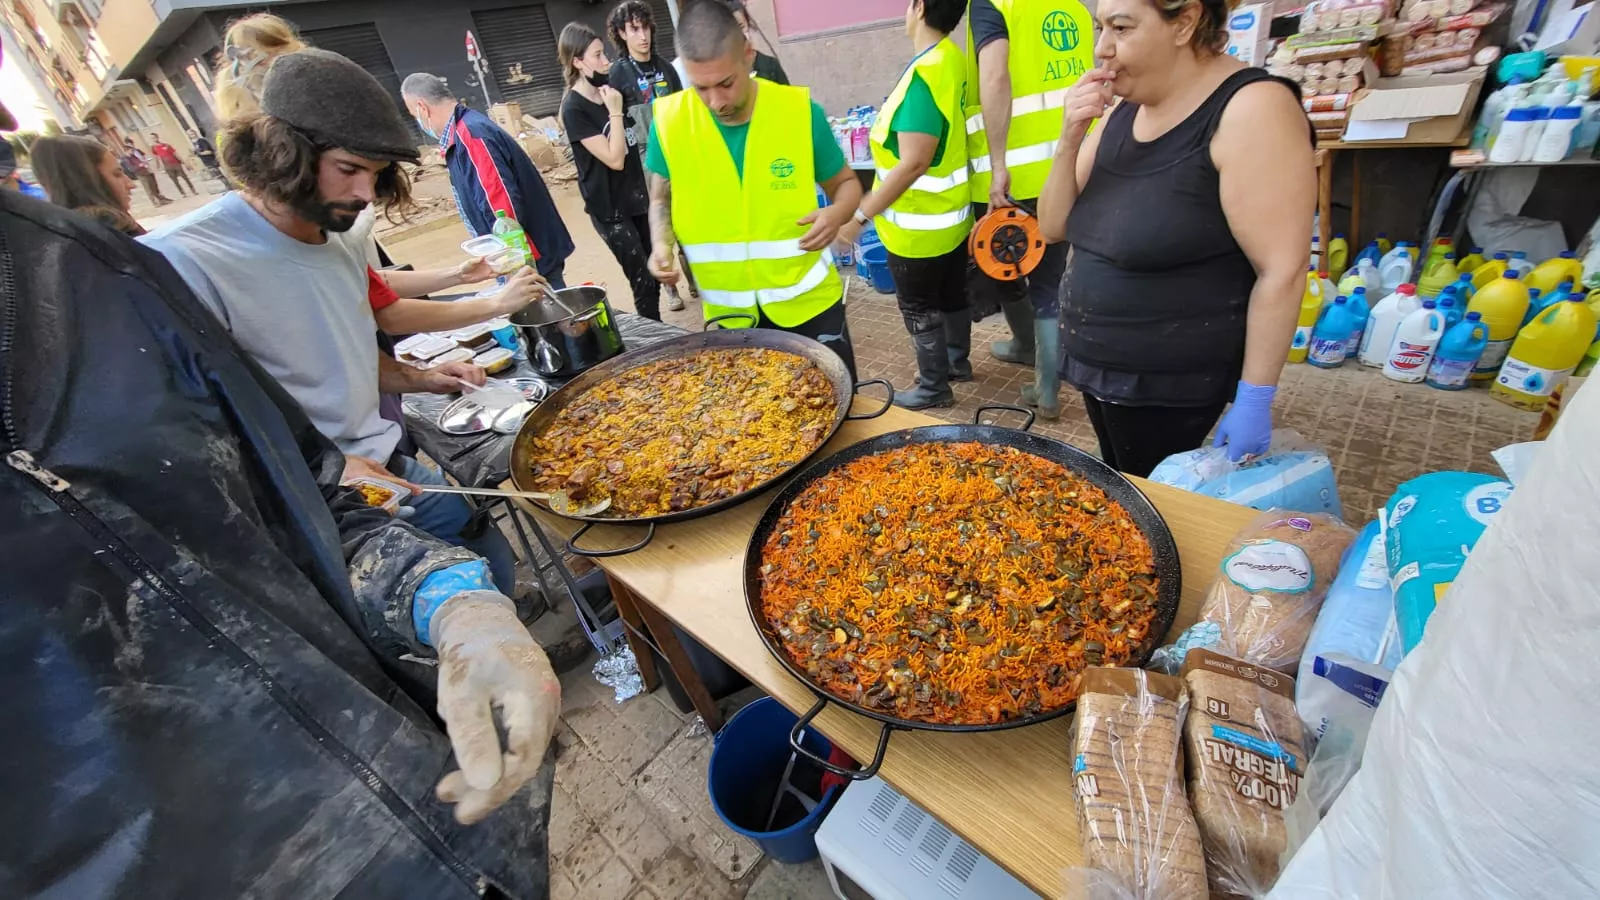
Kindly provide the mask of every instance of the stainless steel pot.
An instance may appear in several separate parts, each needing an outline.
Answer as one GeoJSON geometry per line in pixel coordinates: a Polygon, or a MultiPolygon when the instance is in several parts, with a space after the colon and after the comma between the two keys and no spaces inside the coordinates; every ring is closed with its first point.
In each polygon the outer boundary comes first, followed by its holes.
{"type": "Polygon", "coordinates": [[[525,336],[530,364],[539,374],[554,377],[565,377],[578,374],[623,352],[624,344],[605,290],[595,286],[579,286],[552,292],[513,315],[510,320],[525,336]]]}

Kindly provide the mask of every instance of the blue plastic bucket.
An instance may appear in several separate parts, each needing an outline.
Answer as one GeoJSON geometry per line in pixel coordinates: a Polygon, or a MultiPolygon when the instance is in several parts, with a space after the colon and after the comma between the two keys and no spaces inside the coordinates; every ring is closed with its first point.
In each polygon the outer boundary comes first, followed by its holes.
{"type": "MultiPolygon", "coordinates": [[[[765,853],[785,864],[800,864],[818,856],[814,836],[829,806],[832,790],[808,812],[793,796],[783,799],[771,831],[765,830],[775,796],[792,752],[788,737],[798,718],[771,697],[762,697],[740,710],[717,735],[709,763],[708,790],[713,808],[728,828],[758,843],[765,853]]],[[[823,772],[802,757],[796,758],[789,782],[815,798],[823,772]]],[[[826,759],[832,748],[830,742],[814,729],[807,729],[803,743],[807,751],[826,759]]]]}
{"type": "Polygon", "coordinates": [[[867,276],[871,281],[875,290],[882,294],[895,294],[895,284],[888,265],[888,252],[881,244],[871,247],[864,247],[861,253],[861,260],[867,271],[867,276]]]}

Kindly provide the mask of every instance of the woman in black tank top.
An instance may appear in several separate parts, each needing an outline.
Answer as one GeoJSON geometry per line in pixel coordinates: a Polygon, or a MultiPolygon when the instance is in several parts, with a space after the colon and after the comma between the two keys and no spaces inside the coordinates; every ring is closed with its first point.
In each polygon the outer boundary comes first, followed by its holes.
{"type": "Polygon", "coordinates": [[[1098,6],[1097,67],[1081,77],[1067,97],[1063,132],[1038,210],[1045,237],[1068,242],[1073,249],[1061,293],[1062,377],[1082,392],[1106,462],[1127,473],[1146,476],[1165,456],[1197,447],[1233,399],[1216,437],[1234,459],[1266,451],[1271,431],[1271,404],[1296,324],[1306,268],[1316,190],[1312,135],[1294,87],[1225,55],[1227,0],[1103,0],[1098,6]]]}

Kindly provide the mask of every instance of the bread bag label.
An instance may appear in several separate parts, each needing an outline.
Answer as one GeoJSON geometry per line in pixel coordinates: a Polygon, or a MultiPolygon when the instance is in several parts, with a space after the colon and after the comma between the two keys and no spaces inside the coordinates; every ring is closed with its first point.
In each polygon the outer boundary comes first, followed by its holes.
{"type": "Polygon", "coordinates": [[[1307,554],[1299,547],[1286,542],[1273,540],[1246,545],[1222,563],[1223,573],[1235,584],[1252,593],[1267,591],[1290,594],[1302,593],[1310,589],[1315,580],[1313,566],[1307,554]]]}

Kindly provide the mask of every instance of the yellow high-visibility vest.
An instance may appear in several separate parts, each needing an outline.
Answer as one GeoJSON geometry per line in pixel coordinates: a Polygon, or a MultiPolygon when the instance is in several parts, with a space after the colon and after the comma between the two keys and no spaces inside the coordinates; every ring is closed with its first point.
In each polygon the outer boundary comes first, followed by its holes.
{"type": "Polygon", "coordinates": [[[886,249],[900,257],[927,258],[943,255],[962,245],[971,229],[971,199],[964,132],[967,64],[956,44],[947,37],[915,59],[888,98],[871,132],[872,151],[879,184],[901,160],[885,146],[891,134],[891,124],[915,75],[923,78],[948,126],[945,149],[941,160],[915,181],[889,208],[875,219],[877,231],[886,249]]]}
{"type": "MultiPolygon", "coordinates": [[[[818,208],[812,133],[812,106],[809,90],[757,79],[757,95],[746,141],[742,180],[710,110],[692,89],[657,99],[653,106],[657,134],[670,176],[674,230],[695,277],[707,319],[730,313],[760,311],[776,325],[787,328],[801,325],[840,301],[844,290],[829,253],[801,251],[798,241],[810,227],[796,222],[818,208]]],[[[725,323],[731,327],[748,327],[738,319],[725,323]]]]}
{"type": "MultiPolygon", "coordinates": [[[[1006,21],[1009,44],[1009,71],[1013,98],[1005,159],[1011,174],[1011,195],[1018,200],[1033,200],[1041,193],[1062,128],[1066,91],[1094,65],[1094,35],[1092,15],[1079,0],[990,0],[1006,21]]],[[[969,86],[967,105],[968,154],[972,171],[972,197],[985,203],[991,185],[989,145],[982,114],[977,54],[971,33],[969,11],[968,42],[969,86]]]]}

